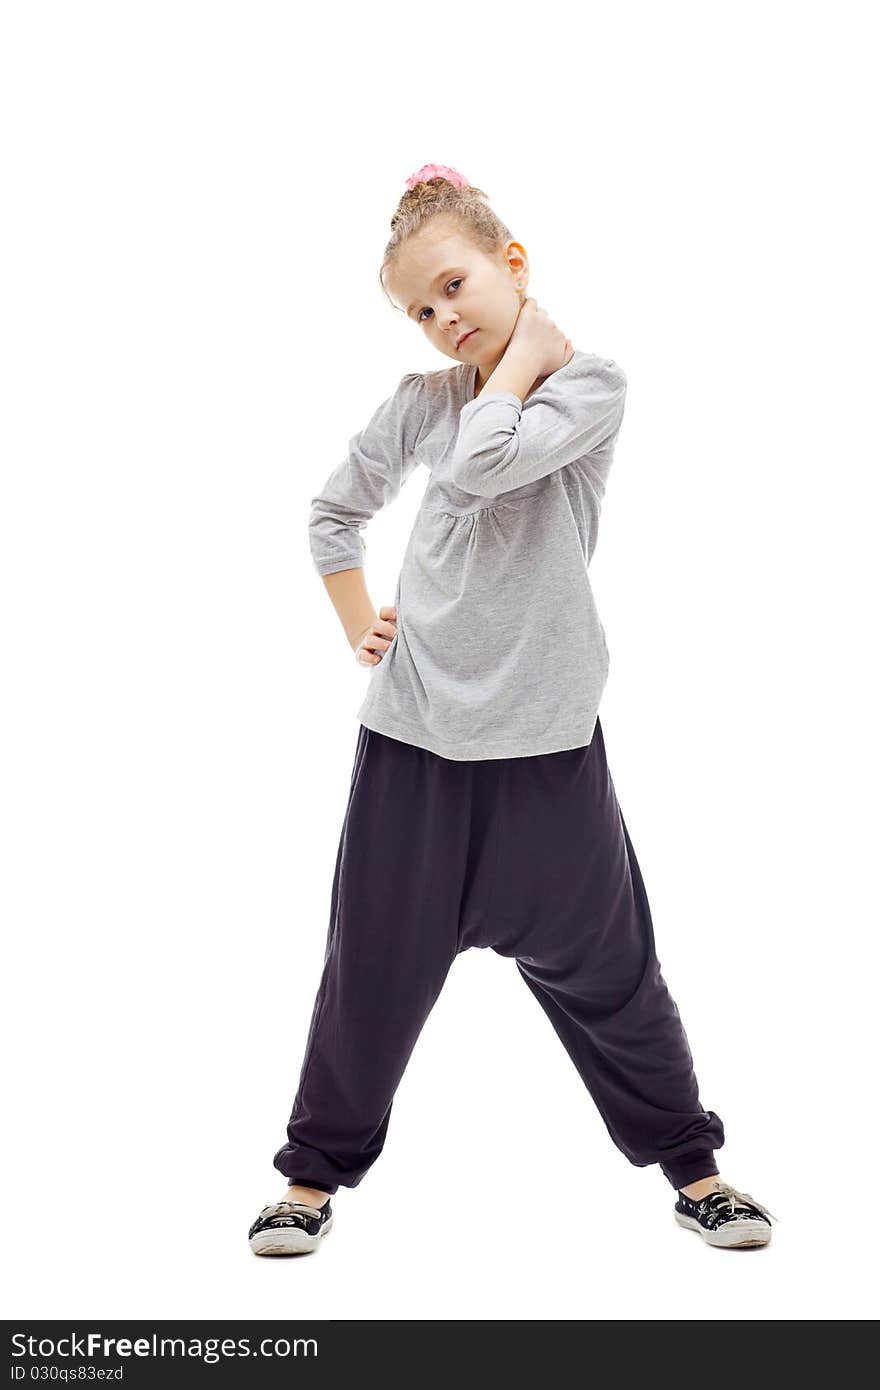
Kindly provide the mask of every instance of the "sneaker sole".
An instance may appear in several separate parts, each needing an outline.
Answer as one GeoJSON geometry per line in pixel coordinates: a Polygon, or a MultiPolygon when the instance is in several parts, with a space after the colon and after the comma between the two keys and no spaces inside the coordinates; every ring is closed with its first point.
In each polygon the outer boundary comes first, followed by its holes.
{"type": "Polygon", "coordinates": [[[757,1247],[769,1244],[771,1239],[771,1228],[762,1222],[732,1221],[725,1223],[716,1231],[705,1230],[695,1219],[675,1210],[675,1220],[683,1227],[697,1232],[706,1242],[716,1246],[728,1248],[757,1247]]]}
{"type": "Polygon", "coordinates": [[[256,1233],[249,1241],[251,1250],[258,1255],[293,1255],[313,1252],[320,1241],[332,1227],[334,1218],[332,1214],[319,1233],[313,1236],[298,1227],[269,1229],[256,1233]]]}

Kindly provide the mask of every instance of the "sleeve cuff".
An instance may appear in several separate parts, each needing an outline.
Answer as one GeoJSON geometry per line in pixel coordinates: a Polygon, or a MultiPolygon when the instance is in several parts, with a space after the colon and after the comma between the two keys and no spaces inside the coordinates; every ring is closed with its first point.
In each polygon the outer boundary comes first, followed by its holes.
{"type": "Polygon", "coordinates": [[[523,409],[523,402],[516,394],[508,391],[491,391],[482,393],[464,405],[462,412],[495,402],[507,403],[515,407],[521,413],[523,409]]]}
{"type": "Polygon", "coordinates": [[[324,576],[347,569],[362,568],[364,563],[363,557],[350,557],[345,559],[329,560],[315,562],[315,567],[319,575],[324,576]]]}

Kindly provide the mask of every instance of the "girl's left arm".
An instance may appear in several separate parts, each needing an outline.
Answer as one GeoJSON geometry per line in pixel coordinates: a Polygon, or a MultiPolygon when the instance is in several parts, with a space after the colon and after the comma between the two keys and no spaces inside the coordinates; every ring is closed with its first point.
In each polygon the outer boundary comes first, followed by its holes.
{"type": "Polygon", "coordinates": [[[452,459],[452,480],[455,485],[478,496],[493,497],[535,481],[606,445],[619,429],[622,419],[627,385],[624,372],[614,360],[591,356],[574,360],[549,377],[525,403],[510,391],[483,392],[461,409],[459,431],[452,459]]]}

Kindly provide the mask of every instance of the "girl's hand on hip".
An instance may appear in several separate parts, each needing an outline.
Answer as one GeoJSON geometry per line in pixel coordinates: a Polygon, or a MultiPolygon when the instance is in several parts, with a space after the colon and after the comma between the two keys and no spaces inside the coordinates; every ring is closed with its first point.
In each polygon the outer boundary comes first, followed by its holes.
{"type": "Polygon", "coordinates": [[[397,632],[396,623],[397,611],[392,605],[379,608],[379,617],[361,634],[352,643],[356,659],[359,664],[371,666],[378,664],[389,647],[397,632]]]}
{"type": "Polygon", "coordinates": [[[571,342],[533,298],[527,297],[520,308],[515,326],[506,350],[526,355],[530,363],[534,364],[537,377],[546,377],[568,363],[574,354],[571,342]]]}

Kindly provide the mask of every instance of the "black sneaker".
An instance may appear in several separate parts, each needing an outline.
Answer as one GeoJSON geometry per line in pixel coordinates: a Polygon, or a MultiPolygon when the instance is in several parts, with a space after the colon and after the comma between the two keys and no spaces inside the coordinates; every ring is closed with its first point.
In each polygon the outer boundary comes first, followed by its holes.
{"type": "Polygon", "coordinates": [[[771,1241],[770,1212],[747,1193],[740,1192],[728,1184],[719,1182],[713,1190],[700,1200],[691,1199],[679,1190],[675,1208],[675,1219],[680,1225],[696,1231],[710,1244],[731,1248],[763,1246],[771,1241]]]}
{"type": "Polygon", "coordinates": [[[251,1251],[259,1255],[281,1255],[307,1253],[315,1250],[320,1239],[331,1228],[333,1219],[330,1198],[319,1208],[297,1201],[282,1200],[264,1207],[248,1232],[251,1251]]]}

